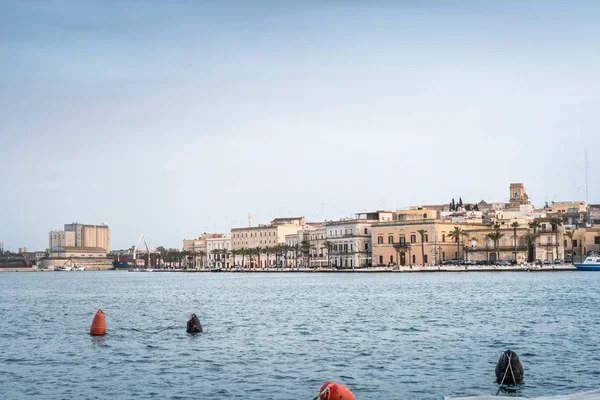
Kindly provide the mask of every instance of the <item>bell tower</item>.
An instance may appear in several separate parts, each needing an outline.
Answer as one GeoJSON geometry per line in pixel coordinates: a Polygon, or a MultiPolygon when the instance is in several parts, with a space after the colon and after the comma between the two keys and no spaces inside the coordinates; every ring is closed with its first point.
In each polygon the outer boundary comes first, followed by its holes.
{"type": "Polygon", "coordinates": [[[521,205],[529,204],[529,199],[524,187],[523,183],[511,183],[510,186],[510,208],[517,208],[521,205]]]}

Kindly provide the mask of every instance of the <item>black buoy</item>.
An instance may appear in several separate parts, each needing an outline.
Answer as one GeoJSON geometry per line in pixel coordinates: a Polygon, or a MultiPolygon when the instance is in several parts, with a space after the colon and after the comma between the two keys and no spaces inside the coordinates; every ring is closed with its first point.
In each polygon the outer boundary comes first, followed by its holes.
{"type": "Polygon", "coordinates": [[[501,384],[521,384],[523,377],[523,367],[517,354],[511,350],[505,350],[500,357],[496,366],[495,373],[497,378],[497,382],[501,384]]]}
{"type": "Polygon", "coordinates": [[[187,327],[186,329],[187,333],[192,333],[203,332],[200,322],[199,318],[194,314],[192,314],[189,319],[187,323],[187,327]]]}

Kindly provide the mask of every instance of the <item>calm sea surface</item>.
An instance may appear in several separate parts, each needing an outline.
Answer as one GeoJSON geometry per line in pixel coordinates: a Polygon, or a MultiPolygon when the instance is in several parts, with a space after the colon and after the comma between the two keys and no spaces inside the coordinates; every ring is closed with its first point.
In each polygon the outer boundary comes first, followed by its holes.
{"type": "Polygon", "coordinates": [[[525,368],[525,382],[516,393],[522,396],[566,394],[600,387],[600,273],[568,272],[524,273],[321,274],[136,273],[111,271],[101,272],[0,273],[0,399],[149,399],[313,399],[322,383],[332,379],[348,386],[359,399],[439,399],[441,395],[495,394],[498,389],[493,371],[502,351],[509,348],[518,353],[525,368]],[[101,308],[106,312],[107,336],[95,339],[87,335],[95,312],[101,308]],[[205,334],[191,335],[184,332],[187,318],[192,311],[200,316],[205,334]]]}

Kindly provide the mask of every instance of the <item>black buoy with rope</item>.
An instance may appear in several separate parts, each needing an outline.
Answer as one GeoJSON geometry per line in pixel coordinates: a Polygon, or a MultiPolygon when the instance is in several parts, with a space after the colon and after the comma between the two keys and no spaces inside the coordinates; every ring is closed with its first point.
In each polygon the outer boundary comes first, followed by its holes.
{"type": "Polygon", "coordinates": [[[202,333],[203,331],[199,318],[194,314],[191,314],[191,315],[187,323],[186,333],[202,333]]]}
{"type": "MultiPolygon", "coordinates": [[[[501,386],[505,384],[518,384],[522,383],[524,370],[517,354],[509,349],[502,353],[496,367],[495,372],[497,379],[497,381],[501,386]]],[[[499,387],[497,394],[499,393],[500,389],[499,387]]]]}

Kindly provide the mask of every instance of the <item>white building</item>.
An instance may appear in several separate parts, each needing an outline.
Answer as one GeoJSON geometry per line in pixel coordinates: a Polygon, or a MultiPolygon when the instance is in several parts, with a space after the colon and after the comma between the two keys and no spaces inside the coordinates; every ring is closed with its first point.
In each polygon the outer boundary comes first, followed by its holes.
{"type": "Polygon", "coordinates": [[[372,224],[380,222],[394,221],[396,216],[394,212],[388,211],[379,211],[375,212],[356,214],[355,218],[342,219],[338,221],[327,222],[325,226],[326,232],[326,240],[332,243],[332,251],[329,256],[331,265],[344,268],[363,267],[372,265],[371,228],[372,224]]]}
{"type": "Polygon", "coordinates": [[[323,267],[327,266],[327,251],[325,243],[327,241],[325,223],[313,223],[311,224],[306,224],[304,228],[300,230],[295,234],[285,235],[285,244],[296,249],[287,253],[288,266],[309,267],[323,267]]]}
{"type": "Polygon", "coordinates": [[[49,249],[57,246],[65,247],[71,247],[75,246],[75,232],[61,230],[63,231],[49,231],[49,249]]]}
{"type": "Polygon", "coordinates": [[[230,268],[232,260],[230,252],[232,248],[231,239],[231,234],[226,234],[221,237],[216,237],[206,238],[206,247],[208,266],[222,268],[230,268]],[[227,253],[223,252],[227,249],[227,253]]]}

